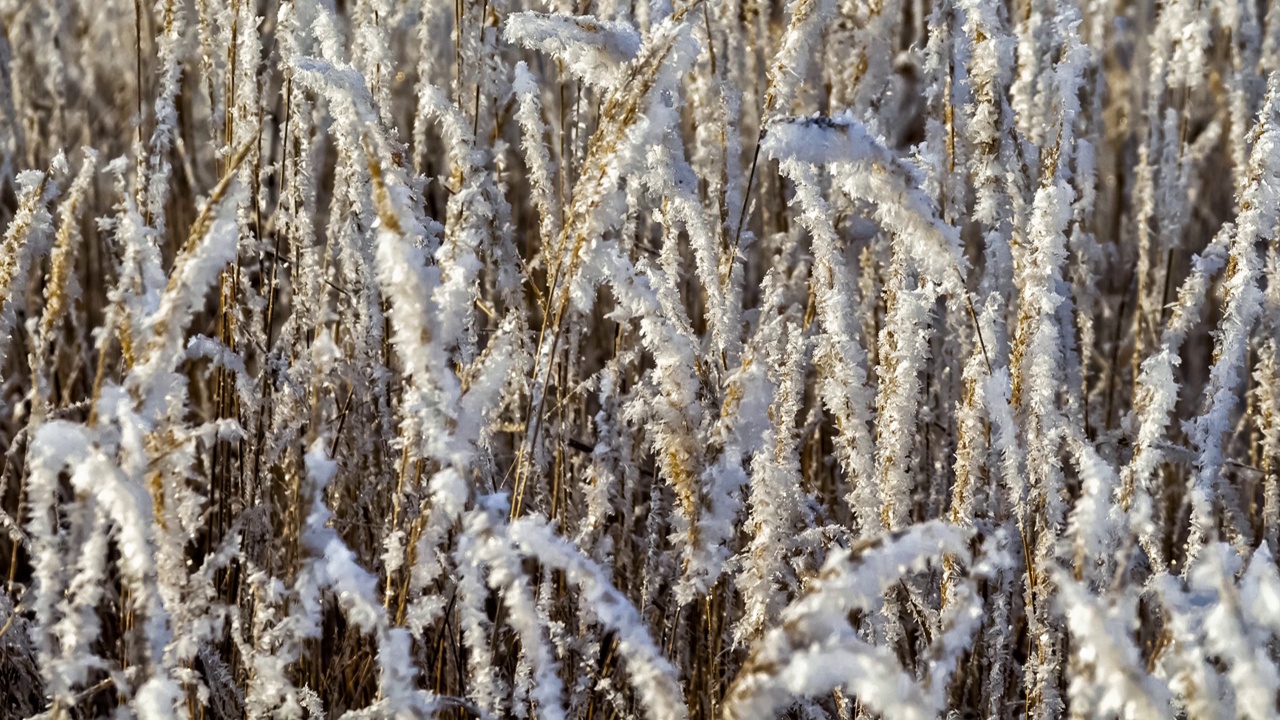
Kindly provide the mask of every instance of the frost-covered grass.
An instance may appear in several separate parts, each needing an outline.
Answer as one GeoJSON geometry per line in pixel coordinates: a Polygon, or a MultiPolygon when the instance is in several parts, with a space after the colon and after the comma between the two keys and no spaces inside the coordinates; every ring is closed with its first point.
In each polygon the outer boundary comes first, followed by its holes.
{"type": "Polygon", "coordinates": [[[1280,10],[1249,0],[595,0],[0,0],[0,718],[535,718],[585,720],[612,718],[1274,718],[1280,706],[1280,10]]]}

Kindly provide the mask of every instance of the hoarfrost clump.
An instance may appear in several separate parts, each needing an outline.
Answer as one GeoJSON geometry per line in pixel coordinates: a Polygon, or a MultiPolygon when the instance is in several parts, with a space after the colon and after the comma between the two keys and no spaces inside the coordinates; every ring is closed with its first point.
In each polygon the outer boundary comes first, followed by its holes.
{"type": "Polygon", "coordinates": [[[0,718],[852,718],[1277,717],[1280,708],[1280,240],[1280,13],[1268,3],[942,0],[723,0],[585,3],[464,1],[0,2],[0,688],[0,718]]]}

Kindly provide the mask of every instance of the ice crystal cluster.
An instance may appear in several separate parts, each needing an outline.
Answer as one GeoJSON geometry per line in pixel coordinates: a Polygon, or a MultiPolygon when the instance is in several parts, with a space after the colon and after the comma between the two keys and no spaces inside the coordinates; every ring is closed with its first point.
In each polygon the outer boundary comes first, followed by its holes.
{"type": "Polygon", "coordinates": [[[0,717],[48,720],[451,719],[1257,719],[1280,716],[1280,6],[1240,0],[0,0],[0,717]]]}

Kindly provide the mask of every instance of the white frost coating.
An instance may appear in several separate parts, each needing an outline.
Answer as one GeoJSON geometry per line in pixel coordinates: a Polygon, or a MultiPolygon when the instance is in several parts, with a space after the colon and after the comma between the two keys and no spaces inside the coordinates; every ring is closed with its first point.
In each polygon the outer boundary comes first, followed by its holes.
{"type": "MultiPolygon", "coordinates": [[[[384,707],[391,712],[427,712],[433,708],[434,696],[417,688],[417,668],[410,658],[410,644],[403,629],[392,627],[377,591],[377,578],[360,565],[354,553],[330,525],[332,513],[324,503],[325,491],[338,472],[338,465],[325,450],[325,439],[316,440],[305,456],[310,509],[304,523],[300,539],[303,547],[312,555],[299,579],[301,584],[313,585],[314,589],[327,588],[332,590],[347,620],[364,633],[373,635],[377,641],[379,662],[384,669],[380,676],[379,687],[384,707]]],[[[313,614],[321,612],[317,604],[306,609],[313,614]]],[[[312,633],[319,628],[313,624],[312,633]]]]}
{"type": "Polygon", "coordinates": [[[530,699],[536,703],[539,717],[548,720],[564,720],[567,716],[561,700],[563,688],[554,654],[542,630],[536,602],[521,567],[521,558],[500,533],[506,530],[502,519],[493,511],[478,510],[468,517],[466,529],[481,538],[474,549],[475,557],[489,568],[487,582],[490,588],[499,593],[504,605],[509,611],[506,621],[517,632],[521,642],[523,656],[528,659],[532,672],[530,699]]]}
{"type": "Polygon", "coordinates": [[[530,170],[530,184],[534,202],[539,209],[541,237],[544,243],[551,243],[559,236],[561,205],[553,174],[554,168],[546,137],[548,130],[542,120],[539,99],[540,90],[526,64],[522,61],[516,65],[512,82],[512,89],[519,103],[516,117],[522,132],[521,146],[530,170]]]}
{"type": "Polygon", "coordinates": [[[183,337],[192,315],[208,289],[217,284],[219,273],[236,258],[239,236],[236,214],[238,207],[244,199],[240,185],[236,182],[223,200],[214,199],[216,206],[205,210],[213,215],[207,226],[194,229],[201,235],[191,238],[187,252],[178,259],[154,313],[147,317],[144,325],[150,337],[145,356],[129,376],[143,398],[143,413],[155,415],[161,412],[169,374],[183,355],[183,337]]]}
{"type": "Polygon", "coordinates": [[[1188,573],[1190,587],[1201,592],[1216,594],[1216,602],[1208,603],[1203,612],[1203,636],[1206,650],[1228,660],[1229,668],[1226,674],[1234,689],[1239,716],[1258,720],[1274,717],[1277,693],[1280,689],[1280,673],[1270,655],[1270,633],[1252,631],[1246,620],[1239,592],[1233,580],[1241,561],[1224,542],[1206,546],[1188,573]]]}
{"type": "Polygon", "coordinates": [[[1062,594],[1060,602],[1074,641],[1072,651],[1082,671],[1070,684],[1068,692],[1073,708],[1079,707],[1083,713],[1098,716],[1116,716],[1130,720],[1160,720],[1171,716],[1171,693],[1161,681],[1141,671],[1141,653],[1129,638],[1136,624],[1136,598],[1124,598],[1110,605],[1094,596],[1083,586],[1065,574],[1060,574],[1056,580],[1062,594]]]}
{"type": "MultiPolygon", "coordinates": [[[[53,421],[41,426],[32,441],[31,460],[33,467],[32,503],[38,510],[29,529],[35,537],[52,535],[45,530],[46,516],[42,506],[51,501],[58,472],[65,468],[70,469],[71,486],[77,491],[93,498],[116,526],[115,540],[121,555],[119,567],[132,596],[133,608],[140,613],[149,661],[158,667],[170,638],[167,613],[157,587],[154,562],[155,550],[152,533],[152,502],[146,491],[123,473],[116,463],[96,447],[91,432],[83,426],[65,421],[53,421]]],[[[54,546],[39,543],[36,554],[36,573],[42,584],[35,603],[36,612],[52,621],[56,574],[62,563],[54,546]]]]}
{"type": "Polygon", "coordinates": [[[332,514],[324,502],[324,490],[337,473],[337,464],[326,453],[322,440],[317,440],[305,457],[310,495],[310,510],[306,518],[301,536],[302,545],[317,558],[316,565],[317,580],[323,586],[333,586],[349,620],[366,632],[374,631],[384,621],[383,610],[376,593],[376,579],[356,563],[352,552],[328,524],[332,514]]]}
{"type": "Polygon", "coordinates": [[[784,118],[770,124],[761,143],[761,150],[776,159],[790,158],[803,163],[831,165],[842,188],[852,197],[874,203],[875,219],[895,234],[895,239],[908,248],[911,260],[928,278],[942,287],[944,292],[964,292],[962,277],[968,266],[963,254],[958,230],[939,218],[933,202],[924,191],[916,168],[892,151],[862,124],[849,115],[835,117],[784,118]]]}
{"type": "Polygon", "coordinates": [[[825,407],[835,418],[840,431],[834,441],[836,457],[850,476],[850,491],[845,495],[864,536],[882,529],[881,511],[883,506],[878,487],[873,480],[875,445],[870,429],[873,397],[868,376],[866,350],[859,336],[858,323],[852,312],[855,294],[851,272],[841,253],[840,238],[832,220],[832,208],[820,192],[820,176],[812,165],[789,157],[779,163],[780,171],[796,182],[796,200],[800,211],[798,220],[813,237],[815,297],[821,330],[814,353],[814,361],[820,373],[818,388],[825,407]]]}
{"type": "Polygon", "coordinates": [[[583,555],[567,540],[556,535],[540,519],[531,516],[517,520],[508,528],[511,539],[524,553],[566,573],[569,581],[581,590],[600,623],[617,632],[619,637],[619,651],[628,661],[628,677],[638,693],[648,716],[654,720],[680,720],[687,717],[682,691],[675,670],[654,642],[635,608],[612,584],[602,569],[583,555]]]}
{"type": "Polygon", "coordinates": [[[507,17],[504,28],[506,41],[544,52],[565,63],[569,72],[591,85],[604,89],[613,88],[623,76],[625,66],[638,55],[641,45],[641,37],[632,26],[623,22],[600,20],[590,16],[568,16],[527,11],[513,13],[507,17]]]}
{"type": "Polygon", "coordinates": [[[1226,263],[1227,242],[1235,226],[1226,222],[1208,246],[1192,260],[1192,273],[1181,283],[1168,325],[1163,330],[1160,348],[1142,362],[1138,383],[1137,407],[1138,427],[1134,452],[1122,471],[1123,486],[1120,498],[1122,506],[1128,505],[1128,523],[1157,569],[1164,569],[1164,553],[1156,539],[1159,530],[1153,510],[1151,478],[1163,457],[1162,444],[1178,401],[1179,386],[1173,370],[1181,364],[1180,353],[1188,332],[1204,312],[1210,280],[1226,263]]]}
{"type": "Polygon", "coordinates": [[[47,205],[57,193],[57,186],[44,172],[29,170],[17,174],[15,188],[19,196],[18,207],[0,242],[0,332],[0,364],[6,359],[17,320],[17,304],[25,293],[32,264],[40,258],[47,246],[47,239],[52,233],[52,220],[47,205]]]}
{"type": "Polygon", "coordinates": [[[924,570],[932,559],[947,554],[967,559],[966,531],[938,522],[931,522],[866,543],[859,551],[837,550],[827,560],[815,584],[782,613],[779,627],[769,630],[755,646],[747,662],[726,695],[723,717],[739,720],[770,718],[797,697],[820,694],[842,686],[854,693],[860,701],[889,719],[916,720],[935,717],[942,711],[945,692],[926,692],[899,664],[889,649],[868,645],[849,624],[850,611],[874,611],[882,604],[884,591],[910,573],[924,570]]]}
{"type": "Polygon", "coordinates": [[[1241,212],[1230,248],[1232,270],[1224,280],[1226,303],[1220,334],[1215,344],[1215,358],[1204,393],[1205,411],[1191,423],[1188,433],[1197,451],[1196,470],[1189,492],[1192,511],[1189,550],[1193,557],[1201,545],[1213,537],[1213,502],[1220,494],[1219,488],[1224,438],[1230,430],[1230,416],[1238,401],[1237,388],[1241,380],[1251,332],[1262,308],[1262,293],[1257,285],[1262,263],[1255,246],[1258,241],[1272,238],[1280,209],[1280,75],[1273,75],[1268,82],[1268,89],[1249,166],[1251,179],[1240,202],[1241,212]]]}
{"type": "Polygon", "coordinates": [[[184,697],[182,689],[174,682],[157,678],[151,678],[138,691],[131,704],[136,713],[139,720],[168,720],[179,717],[178,710],[179,703],[184,697]]]}
{"type": "Polygon", "coordinates": [[[1071,444],[1073,458],[1082,486],[1081,497],[1069,519],[1069,531],[1075,538],[1076,546],[1074,560],[1078,569],[1087,563],[1085,570],[1088,579],[1100,585],[1110,577],[1108,573],[1112,568],[1108,558],[1112,558],[1118,543],[1124,517],[1115,496],[1119,484],[1114,468],[1103,460],[1094,447],[1086,440],[1077,440],[1071,444]]]}

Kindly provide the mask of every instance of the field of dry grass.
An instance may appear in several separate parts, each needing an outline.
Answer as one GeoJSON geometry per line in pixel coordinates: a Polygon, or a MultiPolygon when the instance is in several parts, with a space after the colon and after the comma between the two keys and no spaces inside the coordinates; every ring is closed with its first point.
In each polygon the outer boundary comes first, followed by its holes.
{"type": "Polygon", "coordinates": [[[198,0],[0,0],[0,718],[548,718],[888,718],[1275,718],[1280,709],[1280,175],[1280,10],[1253,0],[198,0]]]}

